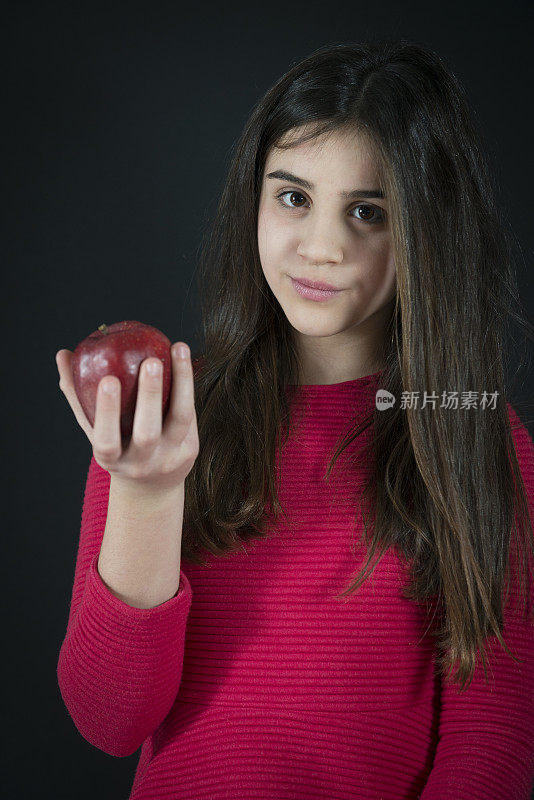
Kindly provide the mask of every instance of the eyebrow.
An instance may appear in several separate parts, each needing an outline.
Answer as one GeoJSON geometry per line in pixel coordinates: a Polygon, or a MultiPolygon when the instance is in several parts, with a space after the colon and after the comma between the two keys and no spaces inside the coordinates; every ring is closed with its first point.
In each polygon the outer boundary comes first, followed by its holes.
{"type": "MultiPolygon", "coordinates": [[[[289,172],[282,170],[276,170],[267,174],[266,178],[271,178],[289,181],[301,186],[308,190],[312,190],[316,187],[307,180],[298,177],[289,172]]],[[[385,196],[380,189],[354,189],[346,192],[344,191],[338,192],[339,196],[350,199],[357,197],[361,197],[369,199],[374,198],[378,198],[385,199],[385,196]]]]}

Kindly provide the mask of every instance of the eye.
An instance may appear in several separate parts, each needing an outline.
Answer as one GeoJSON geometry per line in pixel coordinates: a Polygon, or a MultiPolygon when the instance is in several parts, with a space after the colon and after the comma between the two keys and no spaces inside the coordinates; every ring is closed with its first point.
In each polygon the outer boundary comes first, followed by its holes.
{"type": "MultiPolygon", "coordinates": [[[[371,218],[366,218],[356,217],[357,220],[369,224],[375,224],[384,221],[384,211],[380,208],[367,203],[360,203],[353,207],[352,211],[359,209],[364,209],[364,214],[372,214],[371,218]]],[[[297,210],[300,206],[289,206],[284,202],[283,197],[289,194],[289,195],[304,198],[304,196],[301,192],[294,190],[286,190],[276,195],[276,197],[281,206],[287,210],[297,210]]],[[[290,202],[295,202],[291,199],[290,197],[290,202]]]]}

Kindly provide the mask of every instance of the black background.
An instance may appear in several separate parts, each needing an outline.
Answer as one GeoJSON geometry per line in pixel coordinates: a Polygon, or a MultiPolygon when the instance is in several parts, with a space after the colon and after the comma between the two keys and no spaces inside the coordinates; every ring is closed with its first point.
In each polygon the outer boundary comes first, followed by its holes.
{"type": "MultiPolygon", "coordinates": [[[[196,351],[199,317],[194,275],[200,238],[221,190],[232,149],[253,106],[282,73],[319,46],[400,35],[427,45],[441,54],[466,87],[499,182],[503,215],[511,220],[526,260],[519,278],[528,318],[533,319],[532,88],[533,7],[530,3],[486,4],[404,2],[180,5],[176,3],[62,4],[20,2],[4,8],[2,27],[4,59],[4,139],[3,290],[5,317],[3,380],[4,482],[7,489],[3,538],[6,551],[3,590],[7,672],[5,689],[3,797],[128,798],[139,754],[115,759],[89,744],[77,731],[62,702],[55,669],[66,627],[78,541],[83,493],[92,450],[58,387],[55,353],[61,348],[72,349],[101,323],[136,318],[162,329],[172,341],[184,340],[196,351]]],[[[528,370],[518,397],[534,397],[534,376],[528,370]]]]}

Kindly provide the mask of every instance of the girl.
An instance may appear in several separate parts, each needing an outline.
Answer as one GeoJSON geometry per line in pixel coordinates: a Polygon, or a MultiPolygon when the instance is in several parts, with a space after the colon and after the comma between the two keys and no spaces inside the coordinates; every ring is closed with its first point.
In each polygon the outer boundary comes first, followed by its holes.
{"type": "Polygon", "coordinates": [[[142,373],[132,443],[124,454],[118,445],[119,399],[99,399],[94,431],[88,427],[73,392],[66,350],[58,361],[64,389],[94,448],[87,480],[70,616],[58,663],[58,680],[64,701],[81,735],[108,754],[127,757],[143,746],[129,800],[176,798],[349,798],[447,800],[529,799],[534,773],[534,653],[530,578],[533,544],[534,444],[506,396],[504,331],[512,316],[531,329],[518,311],[512,253],[463,89],[435,52],[403,40],[323,47],[289,70],[256,105],[237,146],[224,191],[201,255],[202,356],[176,369],[172,411],[161,436],[161,403],[156,384],[142,373]],[[147,595],[123,591],[132,573],[147,595]],[[328,292],[308,288],[313,284],[329,284],[328,292]]]}

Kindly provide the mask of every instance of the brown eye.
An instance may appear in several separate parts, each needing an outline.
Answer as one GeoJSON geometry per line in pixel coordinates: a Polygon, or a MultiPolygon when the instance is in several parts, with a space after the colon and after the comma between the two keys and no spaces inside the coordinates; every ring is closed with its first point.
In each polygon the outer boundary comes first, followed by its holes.
{"type": "MultiPolygon", "coordinates": [[[[374,208],[371,208],[371,206],[356,206],[357,210],[359,208],[363,208],[363,219],[365,222],[369,222],[369,214],[373,215],[375,212],[374,208]]],[[[371,220],[375,219],[373,218],[375,217],[371,216],[371,220]]],[[[357,212],[361,214],[361,211],[357,212]]]]}
{"type": "MultiPolygon", "coordinates": [[[[359,204],[351,210],[363,209],[363,215],[355,217],[358,221],[370,224],[376,224],[384,221],[384,213],[382,209],[369,204],[359,204]]],[[[307,200],[301,192],[294,190],[286,190],[276,195],[277,200],[283,208],[289,211],[298,209],[303,207],[300,205],[288,205],[283,199],[286,195],[290,195],[289,202],[292,204],[298,202],[293,198],[299,198],[307,200]]]]}
{"type": "Polygon", "coordinates": [[[359,212],[358,209],[364,209],[363,216],[361,217],[356,217],[357,220],[371,224],[378,224],[385,221],[385,212],[381,208],[366,204],[359,204],[352,209],[359,212]]]}
{"type": "MultiPolygon", "coordinates": [[[[294,202],[292,197],[299,197],[304,199],[302,193],[292,190],[294,191],[287,191],[280,193],[277,197],[279,201],[283,207],[288,208],[287,204],[281,199],[286,195],[290,194],[290,202],[294,202]]],[[[296,206],[299,207],[301,206],[296,206]]]]}

